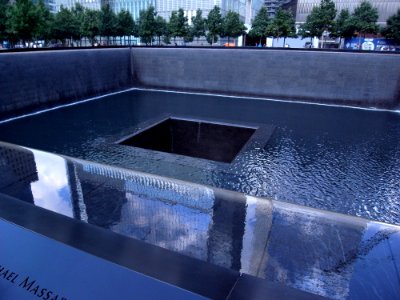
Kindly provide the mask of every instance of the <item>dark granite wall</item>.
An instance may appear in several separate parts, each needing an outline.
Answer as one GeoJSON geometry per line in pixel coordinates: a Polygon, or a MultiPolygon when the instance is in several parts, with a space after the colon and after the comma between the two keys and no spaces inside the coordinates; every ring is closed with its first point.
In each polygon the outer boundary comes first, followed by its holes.
{"type": "Polygon", "coordinates": [[[0,53],[0,118],[62,103],[70,102],[134,86],[193,91],[210,92],[233,95],[269,97],[283,99],[301,100],[371,107],[398,108],[400,100],[400,55],[391,54],[322,52],[295,50],[222,49],[198,48],[126,48],[122,49],[95,49],[64,51],[48,51],[13,53],[0,53]]]}
{"type": "Polygon", "coordinates": [[[117,90],[131,86],[131,72],[130,49],[97,49],[66,51],[48,51],[13,53],[0,53],[0,117],[18,114],[42,107],[46,107],[61,103],[66,103],[117,90]]]}
{"type": "Polygon", "coordinates": [[[246,95],[287,99],[312,101],[370,107],[379,107],[392,108],[398,106],[400,99],[400,55],[382,55],[374,53],[350,53],[305,51],[299,50],[215,49],[133,48],[133,66],[137,85],[153,87],[242,95],[246,95]]]}

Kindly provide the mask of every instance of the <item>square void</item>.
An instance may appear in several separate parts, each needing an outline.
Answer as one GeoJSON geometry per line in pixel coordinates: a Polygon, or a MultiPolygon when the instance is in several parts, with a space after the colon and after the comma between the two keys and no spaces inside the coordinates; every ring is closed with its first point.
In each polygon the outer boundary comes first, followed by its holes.
{"type": "Polygon", "coordinates": [[[211,160],[227,163],[231,163],[256,130],[255,128],[236,126],[229,124],[222,124],[214,123],[198,120],[186,120],[173,118],[169,118],[134,135],[118,143],[120,144],[147,149],[164,152],[211,160]]]}

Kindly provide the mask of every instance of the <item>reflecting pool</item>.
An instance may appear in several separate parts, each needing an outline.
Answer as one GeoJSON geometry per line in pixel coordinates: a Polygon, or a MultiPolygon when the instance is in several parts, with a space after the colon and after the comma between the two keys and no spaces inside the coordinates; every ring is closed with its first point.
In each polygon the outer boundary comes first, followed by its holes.
{"type": "Polygon", "coordinates": [[[362,217],[400,225],[400,142],[400,117],[399,113],[252,99],[134,90],[126,92],[0,124],[0,140],[47,151],[146,172],[246,193],[255,196],[259,196],[362,217]],[[121,139],[166,116],[214,120],[227,123],[256,124],[270,128],[264,132],[268,137],[261,143],[255,143],[244,151],[231,163],[222,163],[132,147],[118,144],[121,139]]]}

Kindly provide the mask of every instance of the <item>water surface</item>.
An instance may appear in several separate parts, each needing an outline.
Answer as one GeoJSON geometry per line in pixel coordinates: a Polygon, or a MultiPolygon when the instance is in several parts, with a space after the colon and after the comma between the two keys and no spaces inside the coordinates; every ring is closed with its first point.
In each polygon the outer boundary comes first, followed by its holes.
{"type": "Polygon", "coordinates": [[[243,192],[253,195],[315,207],[390,223],[400,224],[400,162],[400,117],[399,113],[262,100],[132,90],[127,92],[17,120],[0,125],[0,140],[52,152],[132,169],[243,192]],[[143,123],[167,114],[242,123],[256,123],[276,126],[272,136],[265,145],[251,149],[230,165],[199,159],[189,159],[176,155],[159,153],[115,144],[118,139],[138,129],[143,123]]]}

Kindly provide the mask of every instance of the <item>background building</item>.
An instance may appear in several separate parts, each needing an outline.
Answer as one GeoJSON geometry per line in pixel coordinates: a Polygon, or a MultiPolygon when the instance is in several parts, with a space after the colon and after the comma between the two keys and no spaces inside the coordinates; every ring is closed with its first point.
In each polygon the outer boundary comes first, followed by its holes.
{"type": "Polygon", "coordinates": [[[55,13],[57,11],[56,8],[56,0],[45,0],[44,3],[51,13],[55,13]]]}
{"type": "Polygon", "coordinates": [[[297,1],[299,0],[265,0],[265,5],[268,11],[269,16],[271,17],[275,16],[276,13],[279,8],[287,9],[292,11],[293,16],[295,17],[296,11],[297,1]]]}
{"type": "Polygon", "coordinates": [[[145,10],[149,7],[151,6],[156,7],[156,0],[108,0],[109,5],[110,4],[111,8],[114,12],[118,13],[123,10],[130,12],[134,20],[138,20],[140,11],[145,10]]]}
{"type": "Polygon", "coordinates": [[[47,0],[50,1],[54,1],[53,7],[56,12],[60,11],[61,5],[65,8],[71,9],[77,3],[81,4],[83,7],[93,9],[100,10],[101,6],[106,2],[103,0],[47,0]]]}
{"type": "Polygon", "coordinates": [[[84,7],[99,10],[101,6],[107,3],[111,6],[112,10],[117,13],[123,10],[129,11],[135,20],[138,20],[140,11],[146,9],[150,6],[155,6],[157,14],[169,21],[172,11],[176,11],[180,8],[184,9],[185,15],[188,19],[188,23],[191,24],[191,18],[196,15],[197,9],[201,9],[203,13],[203,17],[207,17],[209,12],[216,5],[220,7],[222,15],[224,15],[230,10],[239,13],[242,21],[248,24],[264,3],[264,0],[188,0],[190,1],[182,0],[46,0],[47,5],[52,12],[58,12],[62,6],[69,9],[75,6],[75,3],[79,3],[84,7]]]}
{"type": "Polygon", "coordinates": [[[184,10],[186,17],[188,17],[188,23],[191,24],[191,18],[196,15],[196,10],[201,8],[203,17],[207,17],[209,12],[213,9],[214,6],[219,6],[221,10],[221,14],[224,16],[227,12],[231,10],[238,13],[240,16],[242,21],[246,23],[252,19],[264,3],[263,0],[193,0],[189,1],[181,0],[156,0],[156,10],[158,14],[167,20],[170,18],[172,11],[175,11],[181,8],[184,10]]]}
{"type": "MultiPolygon", "coordinates": [[[[378,24],[382,25],[386,24],[386,20],[392,15],[396,13],[398,9],[400,9],[400,0],[368,0],[372,5],[378,9],[379,18],[378,20],[378,24]]],[[[307,16],[311,13],[312,7],[320,5],[320,0],[297,0],[296,23],[305,23],[307,16]]],[[[343,9],[349,9],[351,14],[358,5],[364,0],[333,0],[336,6],[338,13],[343,9]]]]}

